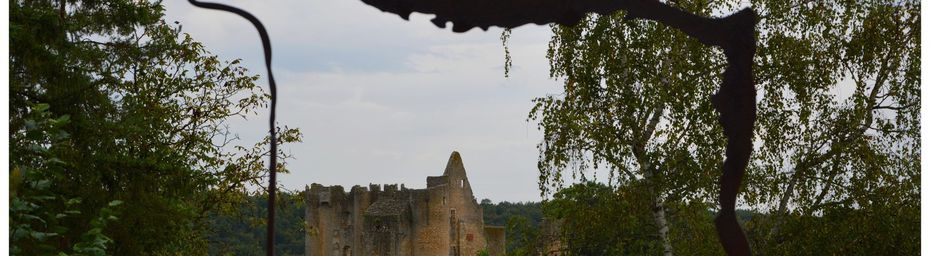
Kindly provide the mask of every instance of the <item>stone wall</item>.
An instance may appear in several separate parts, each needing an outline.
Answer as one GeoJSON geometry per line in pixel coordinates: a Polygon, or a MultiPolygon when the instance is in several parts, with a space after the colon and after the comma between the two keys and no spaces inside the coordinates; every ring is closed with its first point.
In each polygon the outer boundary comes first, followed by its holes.
{"type": "Polygon", "coordinates": [[[483,214],[479,205],[474,197],[461,159],[457,153],[452,154],[443,175],[449,177],[449,199],[450,223],[451,228],[450,237],[453,255],[476,255],[479,251],[484,250],[487,246],[484,235],[483,214]]]}
{"type": "Polygon", "coordinates": [[[453,151],[442,176],[427,177],[427,189],[408,189],[401,185],[384,185],[383,191],[380,185],[371,185],[367,188],[356,186],[347,194],[340,185],[327,187],[317,184],[306,187],[305,198],[307,205],[306,219],[308,230],[306,241],[306,255],[377,255],[381,256],[408,255],[476,255],[479,251],[487,249],[493,255],[503,255],[505,240],[502,228],[484,227],[482,210],[474,197],[460,155],[453,151]]]}

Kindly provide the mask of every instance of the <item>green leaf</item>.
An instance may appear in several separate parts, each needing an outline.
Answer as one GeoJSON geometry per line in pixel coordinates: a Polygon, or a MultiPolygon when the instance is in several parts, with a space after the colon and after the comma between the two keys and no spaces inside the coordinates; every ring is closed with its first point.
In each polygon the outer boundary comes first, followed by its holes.
{"type": "Polygon", "coordinates": [[[31,231],[33,232],[30,232],[30,236],[38,240],[44,240],[50,237],[56,236],[59,234],[53,233],[48,233],[35,231],[31,231]]]}
{"type": "Polygon", "coordinates": [[[123,204],[123,201],[118,200],[114,200],[110,202],[109,202],[108,206],[111,207],[113,207],[123,204]]]}
{"type": "Polygon", "coordinates": [[[33,108],[34,111],[39,112],[43,112],[49,109],[50,107],[50,105],[46,103],[38,103],[40,104],[36,104],[33,108]]]}

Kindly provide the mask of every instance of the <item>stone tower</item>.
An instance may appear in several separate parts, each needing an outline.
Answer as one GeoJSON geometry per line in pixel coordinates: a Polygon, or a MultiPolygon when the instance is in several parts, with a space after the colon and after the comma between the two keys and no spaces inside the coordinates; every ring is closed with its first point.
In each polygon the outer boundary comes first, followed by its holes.
{"type": "Polygon", "coordinates": [[[305,190],[305,200],[307,204],[306,220],[308,232],[306,240],[306,255],[333,255],[337,256],[348,255],[448,255],[452,256],[473,255],[485,249],[493,255],[503,255],[505,242],[503,228],[484,226],[482,210],[473,195],[461,157],[458,152],[452,152],[442,176],[427,176],[427,189],[408,189],[401,185],[384,185],[382,190],[380,185],[371,185],[367,188],[356,186],[347,194],[340,185],[327,187],[314,183],[305,190]]]}

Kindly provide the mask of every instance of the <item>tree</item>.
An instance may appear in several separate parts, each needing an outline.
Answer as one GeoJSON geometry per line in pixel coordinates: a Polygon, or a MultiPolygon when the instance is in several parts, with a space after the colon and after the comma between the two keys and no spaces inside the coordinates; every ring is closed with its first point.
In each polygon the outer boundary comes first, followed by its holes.
{"type": "Polygon", "coordinates": [[[520,215],[509,217],[506,227],[507,251],[506,255],[517,256],[534,256],[540,254],[540,249],[545,247],[544,240],[542,239],[540,226],[533,226],[527,217],[520,215]]]}
{"type": "MultiPolygon", "coordinates": [[[[503,2],[488,0],[478,0],[465,3],[455,1],[436,3],[432,1],[417,0],[401,1],[365,0],[364,2],[386,12],[394,13],[407,20],[412,12],[418,12],[437,15],[431,21],[440,28],[445,28],[447,22],[453,22],[452,31],[461,33],[477,27],[485,30],[493,25],[508,29],[530,23],[541,24],[553,23],[565,26],[575,26],[591,13],[606,15],[621,11],[625,12],[624,19],[639,19],[655,21],[670,26],[706,45],[721,48],[728,64],[724,72],[720,88],[711,98],[714,108],[720,115],[718,119],[727,142],[725,153],[728,159],[723,163],[718,198],[720,209],[715,221],[718,236],[726,252],[732,255],[747,255],[751,253],[749,244],[736,216],[736,202],[753,147],[752,137],[756,119],[756,91],[752,65],[756,50],[756,25],[758,21],[758,14],[749,7],[720,18],[711,18],[676,8],[679,3],[642,0],[597,1],[572,1],[552,0],[530,1],[522,0],[503,2]]],[[[666,235],[661,235],[665,241],[665,254],[672,254],[666,235]]],[[[662,222],[662,211],[655,211],[657,221],[662,222]]],[[[505,58],[505,77],[507,73],[509,58],[505,58]]],[[[509,32],[505,31],[500,38],[506,41],[509,32]]],[[[668,229],[660,228],[660,235],[668,229]]]]}
{"type": "MultiPolygon", "coordinates": [[[[765,254],[792,254],[800,252],[847,254],[853,252],[865,254],[896,252],[907,254],[916,252],[919,195],[919,115],[919,4],[915,1],[879,1],[866,4],[836,1],[754,1],[751,8],[760,10],[759,56],[755,59],[760,95],[759,125],[754,137],[763,144],[756,148],[743,201],[760,214],[748,222],[754,248],[765,254]],[[882,242],[866,247],[852,247],[872,232],[882,234],[882,242]],[[849,227],[865,224],[865,231],[850,232],[849,227]],[[836,96],[837,92],[850,92],[847,99],[836,96]]],[[[586,181],[585,170],[607,170],[610,185],[623,185],[642,180],[650,185],[639,187],[654,195],[653,206],[666,205],[670,202],[691,203],[707,202],[714,185],[706,179],[714,177],[722,146],[712,121],[715,115],[700,99],[708,99],[723,61],[718,52],[710,52],[686,38],[676,36],[663,25],[624,20],[615,15],[591,15],[576,26],[555,26],[549,54],[553,77],[565,79],[565,94],[538,98],[529,119],[538,120],[545,136],[540,146],[540,185],[543,192],[560,189],[566,170],[586,181]]],[[[739,1],[672,3],[678,7],[697,14],[726,13],[739,1]]],[[[666,244],[682,246],[664,236],[659,224],[658,237],[666,244]]],[[[656,223],[663,223],[656,213],[656,223]]],[[[673,235],[677,225],[670,225],[673,235]]]]}
{"type": "MultiPolygon", "coordinates": [[[[575,27],[554,26],[549,55],[552,77],[565,79],[564,94],[538,98],[529,119],[538,120],[545,137],[539,147],[540,187],[544,192],[560,188],[564,171],[580,174],[582,182],[588,178],[583,172],[591,169],[608,171],[607,180],[611,185],[622,186],[637,183],[651,199],[640,207],[651,209],[657,237],[661,240],[664,253],[668,256],[674,252],[666,206],[684,201],[712,202],[716,179],[722,158],[724,141],[715,122],[716,115],[709,99],[720,80],[715,75],[725,66],[722,54],[707,49],[699,42],[672,28],[652,22],[624,19],[625,12],[612,15],[592,15],[575,27]]],[[[699,14],[709,15],[715,6],[696,4],[675,6],[699,14]]],[[[641,235],[639,239],[652,239],[641,235]]]]}
{"type": "Polygon", "coordinates": [[[509,202],[505,201],[494,204],[488,199],[483,199],[480,204],[483,213],[485,225],[500,226],[505,226],[511,217],[516,216],[522,216],[527,218],[530,226],[535,227],[539,225],[542,215],[539,202],[509,202]]]}
{"type": "MultiPolygon", "coordinates": [[[[543,204],[546,219],[553,225],[557,235],[555,239],[561,247],[562,255],[647,255],[660,253],[664,250],[662,240],[656,238],[656,228],[651,209],[640,206],[650,204],[652,196],[642,186],[648,186],[645,182],[640,181],[616,187],[594,182],[577,183],[556,192],[551,199],[543,204]]],[[[708,205],[701,203],[674,205],[675,209],[684,209],[674,213],[676,221],[671,224],[680,229],[672,240],[678,245],[688,245],[683,250],[698,255],[713,255],[722,253],[711,236],[703,235],[713,233],[714,227],[710,224],[713,217],[707,209],[708,205]]],[[[542,241],[550,244],[554,241],[542,241]]]]}
{"type": "MultiPolygon", "coordinates": [[[[267,251],[267,245],[264,240],[266,234],[265,229],[267,222],[266,216],[268,210],[267,205],[268,195],[243,195],[247,198],[233,210],[233,214],[224,214],[212,211],[208,219],[212,231],[207,236],[209,242],[209,255],[259,255],[267,251]]],[[[306,207],[301,192],[293,192],[283,191],[278,195],[276,217],[278,229],[275,235],[275,255],[287,256],[292,255],[304,255],[306,232],[304,219],[306,207]]]]}
{"type": "Polygon", "coordinates": [[[661,253],[663,245],[661,240],[651,239],[656,235],[650,210],[636,205],[649,205],[651,196],[635,190],[620,191],[599,183],[588,182],[573,185],[554,194],[552,199],[544,203],[544,209],[547,219],[551,219],[553,223],[558,223],[558,237],[562,252],[567,255],[643,255],[661,253]]]}
{"type": "Polygon", "coordinates": [[[10,224],[10,254],[17,255],[27,252],[34,254],[54,254],[105,255],[107,245],[113,241],[101,232],[108,222],[116,219],[115,207],[122,203],[116,199],[99,209],[99,213],[89,219],[90,224],[87,230],[70,230],[67,222],[82,213],[77,205],[81,203],[81,198],[69,198],[56,195],[52,190],[52,181],[46,177],[49,171],[59,171],[63,162],[48,150],[50,145],[56,145],[66,139],[69,135],[60,128],[70,122],[68,116],[52,118],[48,112],[49,104],[37,104],[32,106],[24,121],[25,126],[23,131],[13,134],[11,142],[24,147],[17,148],[23,168],[13,166],[10,173],[11,199],[9,207],[10,224]],[[74,244],[60,248],[53,246],[55,240],[61,238],[67,231],[76,234],[73,238],[74,244]]]}
{"type": "MultiPolygon", "coordinates": [[[[267,96],[237,60],[224,62],[212,55],[199,43],[180,31],[180,26],[167,24],[163,19],[163,7],[158,3],[127,1],[12,1],[10,5],[10,37],[11,111],[10,116],[11,170],[23,170],[23,185],[47,179],[50,193],[55,198],[41,202],[38,209],[74,209],[79,212],[60,222],[67,229],[49,240],[13,240],[27,255],[70,249],[84,231],[93,229],[91,219],[97,218],[114,200],[120,200],[118,220],[107,223],[101,234],[113,240],[106,252],[118,255],[158,253],[176,254],[205,253],[206,213],[239,202],[247,184],[254,185],[268,173],[263,171],[262,162],[268,138],[252,147],[231,147],[236,138],[225,125],[229,118],[242,117],[264,106],[267,96]],[[29,136],[31,119],[38,111],[34,106],[48,106],[44,110],[49,117],[69,120],[56,127],[68,137],[51,141],[41,136],[29,136]],[[31,145],[38,145],[43,154],[36,154],[31,145]],[[78,197],[81,202],[68,201],[78,197]]],[[[300,131],[285,128],[279,134],[279,142],[291,142],[300,140],[300,131]]],[[[16,194],[25,196],[39,192],[32,186],[20,186],[16,194]]],[[[277,171],[287,171],[280,164],[277,171]]]]}
{"type": "Polygon", "coordinates": [[[856,246],[855,254],[917,254],[919,231],[916,226],[919,221],[919,123],[920,3],[916,1],[874,1],[866,4],[840,1],[757,1],[756,5],[762,13],[759,55],[758,59],[760,88],[763,95],[760,105],[760,119],[757,137],[762,143],[755,156],[747,186],[746,203],[761,211],[771,208],[771,218],[763,218],[752,223],[757,231],[755,247],[773,254],[794,254],[800,251],[814,251],[832,254],[850,254],[851,244],[860,243],[865,236],[871,237],[870,246],[856,246]]]}

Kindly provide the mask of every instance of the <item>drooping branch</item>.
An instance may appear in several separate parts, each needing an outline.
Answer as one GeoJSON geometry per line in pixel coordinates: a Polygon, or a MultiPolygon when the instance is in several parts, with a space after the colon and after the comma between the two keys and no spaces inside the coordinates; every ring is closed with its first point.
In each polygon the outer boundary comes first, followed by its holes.
{"type": "Polygon", "coordinates": [[[748,8],[723,18],[712,18],[697,16],[655,0],[446,0],[442,1],[428,0],[361,0],[383,11],[393,13],[407,20],[412,12],[417,12],[436,15],[432,22],[443,29],[447,22],[453,22],[453,32],[465,32],[477,27],[485,30],[492,26],[512,28],[531,23],[540,25],[554,23],[562,25],[575,25],[590,12],[605,15],[621,10],[626,11],[626,18],[652,20],[680,30],[708,46],[717,46],[723,49],[728,61],[721,87],[711,100],[719,114],[719,121],[727,138],[726,155],[720,182],[719,204],[721,209],[715,221],[720,241],[728,255],[750,255],[750,249],[745,236],[736,219],[735,206],[737,196],[752,150],[752,137],[756,118],[755,85],[752,69],[752,62],[756,51],[755,28],[758,21],[756,13],[748,8]]]}

